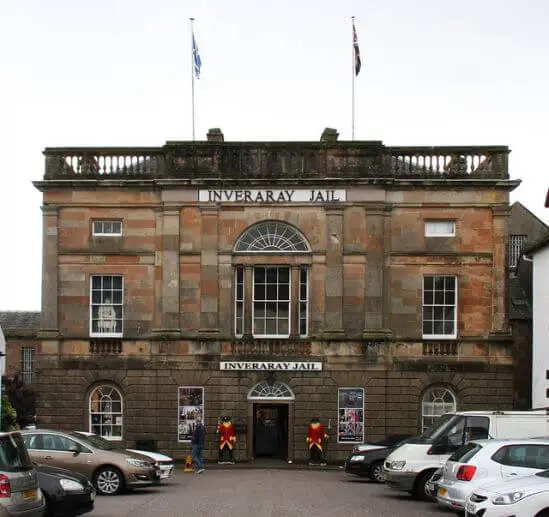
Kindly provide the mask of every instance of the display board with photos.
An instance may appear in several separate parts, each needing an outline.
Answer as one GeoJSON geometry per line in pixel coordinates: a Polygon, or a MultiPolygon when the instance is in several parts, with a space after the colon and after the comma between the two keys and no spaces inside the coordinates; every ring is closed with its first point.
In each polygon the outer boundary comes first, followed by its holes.
{"type": "Polygon", "coordinates": [[[193,386],[178,387],[178,442],[183,443],[187,443],[191,441],[192,436],[195,426],[197,415],[203,419],[204,413],[204,388],[193,386]]]}
{"type": "Polygon", "coordinates": [[[348,387],[350,388],[338,388],[338,443],[362,443],[364,439],[364,388],[348,387]]]}

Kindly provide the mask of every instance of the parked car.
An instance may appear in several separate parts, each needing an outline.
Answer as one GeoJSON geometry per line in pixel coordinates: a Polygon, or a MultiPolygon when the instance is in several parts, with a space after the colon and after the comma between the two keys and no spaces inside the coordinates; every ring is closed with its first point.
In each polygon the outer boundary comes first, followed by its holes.
{"type": "Polygon", "coordinates": [[[91,481],[98,494],[105,495],[116,495],[127,489],[148,486],[157,482],[158,474],[156,469],[150,458],[122,450],[111,450],[103,446],[102,442],[92,441],[91,437],[85,437],[75,432],[65,432],[45,429],[21,430],[22,436],[31,458],[36,462],[70,470],[83,474],[91,481]]]}
{"type": "Polygon", "coordinates": [[[470,517],[483,515],[485,517],[497,517],[503,515],[511,515],[515,517],[549,517],[549,469],[530,476],[522,477],[518,479],[510,479],[497,483],[486,485],[475,489],[467,500],[465,507],[466,511],[465,515],[470,517]]]}
{"type": "Polygon", "coordinates": [[[443,469],[439,467],[432,475],[429,479],[425,486],[425,492],[427,496],[434,500],[436,497],[440,480],[442,479],[443,473],[443,469]]]}
{"type": "Polygon", "coordinates": [[[39,487],[38,476],[30,458],[20,432],[1,432],[0,437],[0,506],[2,510],[1,515],[11,516],[42,517],[46,509],[46,504],[42,492],[39,487]]]}
{"type": "Polygon", "coordinates": [[[34,463],[37,472],[39,485],[46,501],[46,517],[73,517],[87,513],[93,510],[96,492],[93,486],[84,475],[74,472],[46,465],[34,463]]]}
{"type": "Polygon", "coordinates": [[[368,477],[374,481],[380,483],[385,481],[385,476],[383,470],[383,464],[387,456],[397,447],[406,441],[410,437],[407,435],[391,435],[384,440],[361,444],[354,447],[352,452],[347,458],[344,466],[347,473],[368,477]]]}
{"type": "Polygon", "coordinates": [[[470,442],[462,447],[449,458],[443,469],[443,478],[438,482],[437,501],[443,506],[462,512],[469,496],[477,487],[511,478],[518,478],[549,469],[549,440],[527,439],[525,440],[479,440],[470,442]]]}
{"type": "MultiPolygon", "coordinates": [[[[159,473],[159,481],[170,478],[173,474],[175,466],[174,459],[169,456],[155,452],[137,449],[126,449],[127,451],[149,457],[154,463],[159,473]]],[[[101,442],[106,449],[116,450],[118,449],[115,444],[93,433],[82,431],[78,431],[76,432],[86,437],[92,437],[91,440],[97,442],[101,442]]]]}
{"type": "Polygon", "coordinates": [[[549,423],[545,410],[530,410],[528,411],[471,411],[447,413],[441,416],[419,436],[411,439],[393,451],[387,458],[384,465],[387,486],[395,489],[410,492],[417,498],[431,499],[426,490],[426,484],[437,469],[443,466],[450,456],[463,445],[472,440],[493,438],[498,439],[531,438],[549,435],[549,423]]]}

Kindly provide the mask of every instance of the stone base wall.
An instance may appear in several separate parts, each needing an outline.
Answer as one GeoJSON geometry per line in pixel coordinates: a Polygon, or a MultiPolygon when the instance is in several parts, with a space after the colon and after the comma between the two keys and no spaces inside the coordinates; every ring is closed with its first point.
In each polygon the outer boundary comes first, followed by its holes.
{"type": "MultiPolygon", "coordinates": [[[[190,445],[177,442],[178,406],[178,386],[203,386],[205,422],[207,433],[205,459],[217,459],[216,424],[220,415],[230,415],[240,429],[235,450],[235,460],[249,460],[246,428],[251,410],[248,393],[255,384],[266,379],[266,372],[250,371],[219,371],[219,357],[182,356],[176,360],[150,361],[127,358],[74,359],[63,360],[50,356],[41,356],[36,385],[39,393],[38,416],[40,427],[71,430],[89,430],[88,398],[91,389],[100,384],[113,384],[122,392],[124,402],[123,445],[132,448],[137,440],[148,438],[156,440],[158,449],[182,460],[190,452],[190,445]]],[[[290,447],[294,460],[304,460],[309,456],[305,440],[310,418],[318,417],[331,435],[328,450],[328,461],[342,461],[354,445],[337,443],[338,402],[338,387],[362,387],[365,394],[365,440],[378,440],[389,434],[417,434],[421,427],[421,397],[425,389],[432,385],[446,385],[456,394],[458,410],[503,410],[513,408],[513,367],[481,364],[428,365],[415,362],[374,365],[356,358],[325,359],[322,372],[276,372],[276,379],[285,383],[293,390],[295,397],[289,408],[293,425],[293,441],[290,447]]]]}

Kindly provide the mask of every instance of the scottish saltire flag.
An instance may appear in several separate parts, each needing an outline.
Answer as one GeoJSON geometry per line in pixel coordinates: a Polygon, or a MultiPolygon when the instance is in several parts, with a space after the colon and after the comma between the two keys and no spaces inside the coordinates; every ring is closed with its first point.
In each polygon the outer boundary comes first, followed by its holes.
{"type": "Polygon", "coordinates": [[[354,20],[353,23],[353,38],[354,56],[354,60],[355,76],[358,76],[359,73],[361,68],[361,61],[359,48],[357,35],[354,23],[354,20]]]}
{"type": "Polygon", "coordinates": [[[200,77],[201,61],[200,55],[199,52],[198,47],[195,40],[194,32],[193,31],[192,38],[192,48],[194,67],[194,72],[197,79],[200,77]]]}

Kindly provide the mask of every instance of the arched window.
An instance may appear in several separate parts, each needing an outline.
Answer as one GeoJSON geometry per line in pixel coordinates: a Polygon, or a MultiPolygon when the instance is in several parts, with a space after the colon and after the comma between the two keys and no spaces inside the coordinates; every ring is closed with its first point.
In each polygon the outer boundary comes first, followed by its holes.
{"type": "Polygon", "coordinates": [[[115,440],[122,439],[123,423],[123,400],[120,391],[112,385],[99,385],[91,391],[89,399],[89,431],[107,439],[115,440]]]}
{"type": "Polygon", "coordinates": [[[265,381],[261,381],[250,390],[248,394],[248,400],[263,400],[267,399],[288,400],[294,400],[295,396],[290,387],[286,384],[280,381],[275,381],[272,383],[265,381]]]}
{"type": "Polygon", "coordinates": [[[245,231],[238,239],[234,247],[234,252],[269,252],[273,253],[288,252],[311,252],[310,247],[304,236],[294,227],[282,221],[263,221],[252,226],[245,231]]]}
{"type": "MultiPolygon", "coordinates": [[[[243,264],[236,266],[234,280],[234,332],[237,337],[250,334],[256,338],[272,338],[307,337],[309,330],[309,294],[310,270],[308,265],[296,262],[293,266],[286,261],[279,265],[270,257],[269,264],[253,265],[246,274],[243,264]]],[[[311,247],[303,235],[294,227],[283,221],[270,220],[258,223],[246,229],[238,239],[233,249],[234,253],[266,253],[279,255],[311,252],[311,247]]]]}
{"type": "Polygon", "coordinates": [[[424,430],[437,420],[442,414],[456,411],[457,406],[455,394],[449,389],[443,386],[430,386],[424,393],[422,399],[422,430],[424,430]]]}

